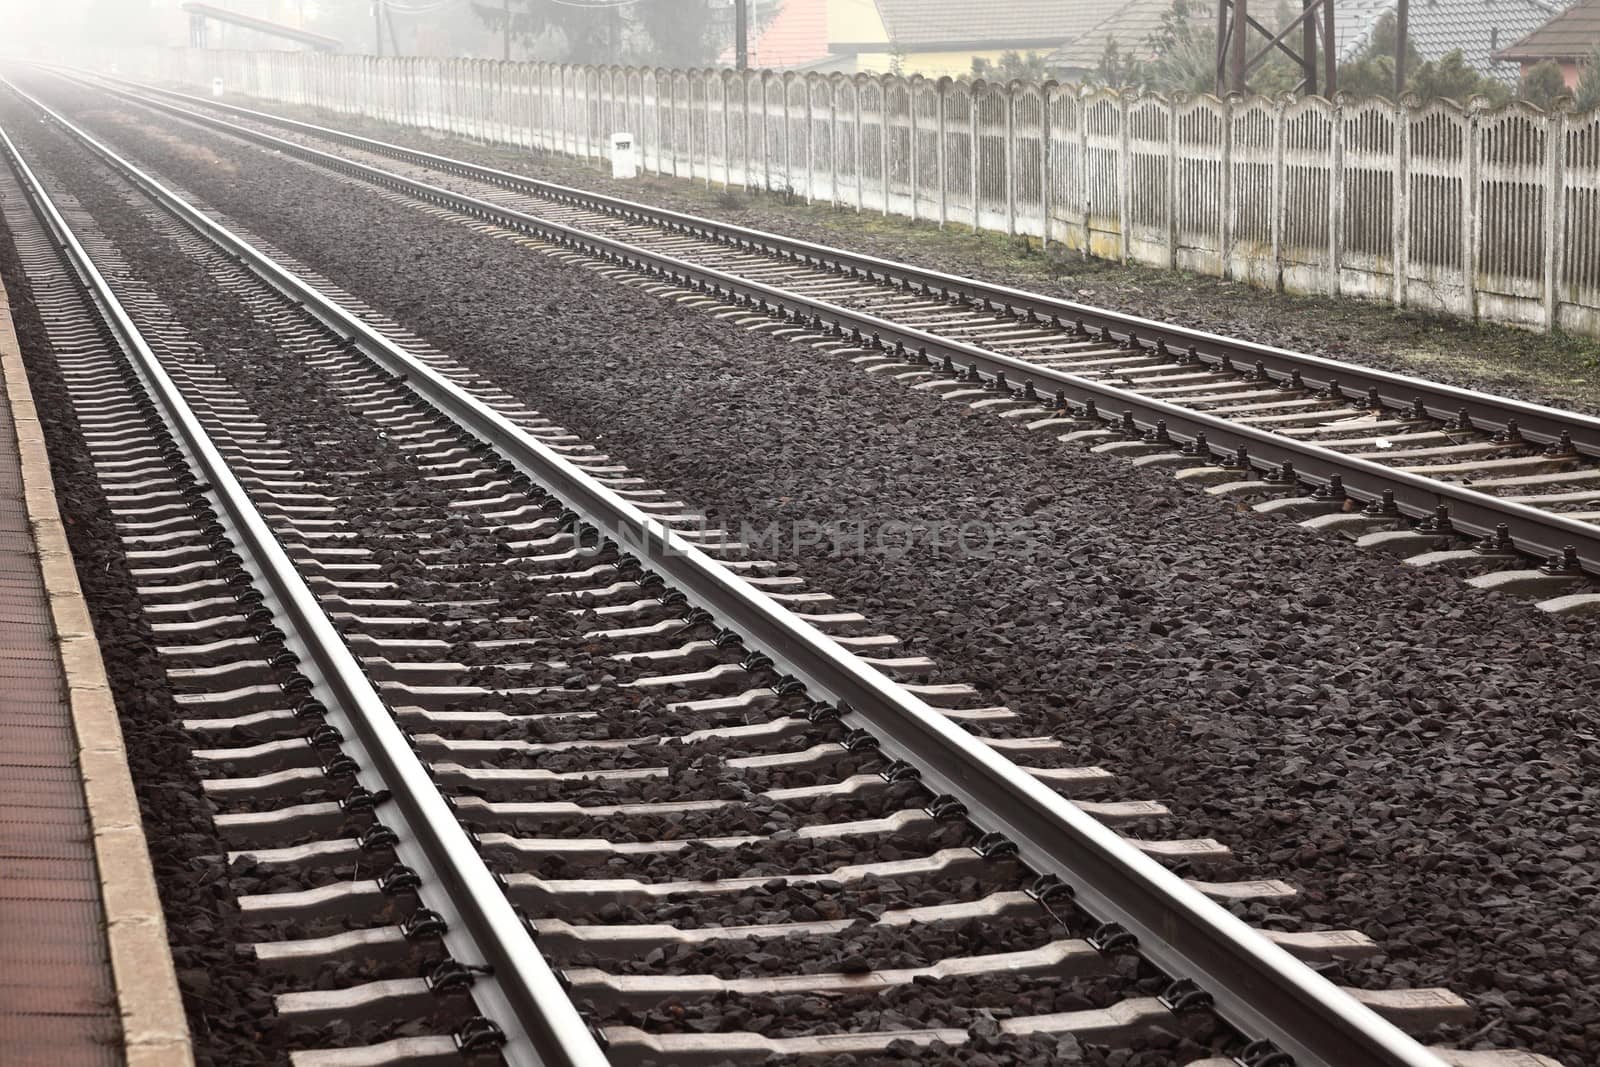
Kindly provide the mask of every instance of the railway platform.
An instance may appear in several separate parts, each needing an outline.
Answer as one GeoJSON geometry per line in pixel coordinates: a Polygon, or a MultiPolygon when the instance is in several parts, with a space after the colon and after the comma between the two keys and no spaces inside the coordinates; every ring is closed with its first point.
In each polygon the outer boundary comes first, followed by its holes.
{"type": "Polygon", "coordinates": [[[186,1023],[113,697],[57,507],[40,419],[34,407],[5,288],[0,284],[0,1063],[10,1067],[186,1067],[192,1060],[186,1023]]]}

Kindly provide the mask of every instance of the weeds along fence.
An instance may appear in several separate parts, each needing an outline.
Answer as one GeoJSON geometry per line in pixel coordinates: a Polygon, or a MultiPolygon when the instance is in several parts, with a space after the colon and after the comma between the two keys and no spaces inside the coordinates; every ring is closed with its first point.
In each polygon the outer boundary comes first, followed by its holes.
{"type": "Polygon", "coordinates": [[[1549,114],[1518,102],[1498,109],[1356,100],[1134,96],[1051,83],[1002,85],[888,76],[622,68],[472,60],[181,49],[118,57],[123,73],[204,89],[216,79],[230,92],[588,160],[607,159],[613,132],[632,133],[645,171],[709,184],[792,192],[811,201],[1037,239],[1088,255],[1202,273],[1299,293],[1357,296],[1472,318],[1600,335],[1600,112],[1549,114]]]}

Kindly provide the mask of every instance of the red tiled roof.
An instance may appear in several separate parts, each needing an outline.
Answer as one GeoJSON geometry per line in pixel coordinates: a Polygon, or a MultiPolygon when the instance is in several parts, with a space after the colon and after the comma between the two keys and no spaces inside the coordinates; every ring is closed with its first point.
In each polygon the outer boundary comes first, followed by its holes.
{"type": "Polygon", "coordinates": [[[1506,60],[1580,59],[1589,55],[1600,43],[1600,0],[1585,0],[1553,18],[1511,46],[1495,53],[1495,58],[1506,60]]]}
{"type": "MultiPolygon", "coordinates": [[[[825,58],[828,54],[827,0],[785,0],[782,7],[758,34],[752,33],[749,60],[751,69],[794,67],[825,58]]],[[[722,64],[732,66],[735,57],[731,47],[720,58],[722,64]]]]}

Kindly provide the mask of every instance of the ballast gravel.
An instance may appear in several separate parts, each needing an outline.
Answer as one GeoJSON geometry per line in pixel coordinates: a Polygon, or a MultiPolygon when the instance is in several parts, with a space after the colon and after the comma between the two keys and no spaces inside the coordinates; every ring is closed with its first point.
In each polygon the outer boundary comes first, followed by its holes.
{"type": "Polygon", "coordinates": [[[64,382],[5,226],[0,220],[0,273],[10,297],[32,391],[41,412],[58,502],[115,698],[180,986],[190,1023],[198,1067],[244,1067],[285,1062],[272,1014],[269,987],[254,962],[236,948],[249,940],[239,921],[235,895],[221,858],[227,848],[217,831],[190,758],[191,742],[183,729],[156,650],[160,642],[148,626],[123,551],[64,382]]]}
{"type": "Polygon", "coordinates": [[[803,346],[774,341],[377,197],[370,191],[142,112],[108,113],[106,101],[51,84],[48,97],[109,139],[522,398],[605,448],[655,485],[711,510],[729,529],[780,530],[768,548],[821,588],[1065,740],[1081,762],[1098,762],[1124,778],[1129,793],[1167,802],[1184,833],[1221,839],[1240,856],[1236,876],[1284,877],[1302,887],[1299,901],[1256,912],[1371,933],[1386,954],[1338,976],[1368,986],[1448,985],[1477,1006],[1475,1043],[1537,1050],[1577,1065],[1600,1053],[1600,909],[1595,890],[1600,841],[1593,798],[1600,734],[1596,622],[1545,618],[1520,600],[1470,591],[1454,581],[1183,489],[1170,480],[903,388],[803,346]],[[1011,526],[984,555],[936,549],[873,551],[878,532],[895,523],[1011,526]],[[811,540],[818,524],[853,531],[844,551],[811,540]],[[178,138],[231,165],[197,164],[178,138]],[[866,531],[868,551],[854,551],[853,530],[866,531]]]}
{"type": "MultiPolygon", "coordinates": [[[[163,324],[204,339],[208,350],[228,354],[220,366],[246,397],[252,414],[268,416],[293,470],[315,477],[335,469],[365,469],[369,472],[337,510],[364,516],[349,525],[357,544],[393,545],[366,539],[387,529],[382,498],[410,507],[448,504],[448,499],[403,484],[406,473],[377,441],[376,429],[341,416],[322,382],[300,365],[285,362],[277,345],[229,304],[208,293],[209,281],[110,191],[95,184],[105,176],[85,171],[69,181],[107,243],[129,253],[150,296],[172,311],[163,324]],[[330,433],[346,438],[330,444],[330,433]]],[[[704,817],[688,828],[696,835],[739,832],[777,835],[769,842],[730,850],[691,843],[679,853],[640,858],[610,872],[653,881],[757,876],[774,884],[693,911],[698,923],[719,914],[777,922],[869,915],[889,901],[927,905],[1017,889],[1031,876],[1004,860],[985,865],[983,882],[957,873],[924,880],[880,880],[852,895],[826,889],[781,909],[788,876],[825,873],[846,865],[911,857],[976,843],[974,830],[959,820],[906,833],[851,835],[810,844],[783,832],[805,822],[803,810],[779,810],[770,805],[727,809],[722,821],[704,817]],[[860,899],[849,910],[840,897],[860,899]]],[[[910,955],[896,949],[909,935],[903,931],[871,937],[802,938],[745,946],[714,946],[650,968],[654,973],[706,972],[708,956],[733,977],[906,965],[910,955]]],[[[369,877],[397,860],[384,849],[351,862],[321,862],[304,866],[260,862],[246,854],[228,862],[226,874],[231,895],[280,894],[369,877]]],[[[1060,923],[1040,923],[1038,914],[1020,921],[1011,917],[966,924],[967,931],[917,931],[914,942],[928,962],[963,954],[974,939],[997,953],[1033,946],[1047,932],[1062,937],[1060,923]]],[[[282,1045],[358,1044],[449,1028],[452,1008],[442,1004],[439,1011],[392,1025],[363,1019],[313,1026],[291,1022],[276,1029],[282,1045]]],[[[389,962],[326,964],[309,978],[268,972],[255,992],[258,999],[302,988],[328,989],[415,973],[418,960],[389,962]]],[[[565,740],[588,736],[636,736],[663,721],[635,697],[629,702],[613,687],[593,695],[563,690],[566,702],[614,703],[635,710],[629,720],[572,725],[557,717],[541,724],[540,736],[565,740]]],[[[842,822],[888,813],[916,800],[917,785],[901,785],[874,795],[818,801],[814,820],[842,822]]],[[[623,841],[656,841],[686,835],[686,827],[635,814],[570,826],[556,837],[576,837],[572,831],[623,841]]],[[[1117,978],[1069,984],[1031,977],[1014,979],[1049,1006],[1114,1002],[1127,987],[1117,978]]],[[[936,990],[912,999],[907,1009],[886,1013],[869,998],[860,998],[871,1019],[856,1014],[856,1028],[932,1016],[920,998],[947,999],[936,990]]],[[[335,932],[353,921],[341,915],[274,931],[255,925],[234,935],[238,941],[335,932]]],[[[673,777],[690,786],[720,749],[747,755],[751,746],[713,740],[693,746],[699,758],[673,777]]],[[[592,862],[557,855],[516,867],[544,877],[584,876],[592,862]]],[[[70,173],[75,160],[69,147],[47,136],[27,149],[48,160],[57,173],[70,173]]],[[[433,534],[433,545],[448,545],[446,560],[490,539],[448,527],[433,534]]],[[[991,1005],[1030,1003],[1029,998],[990,988],[972,1021],[980,1040],[991,1005]]],[[[403,583],[414,578],[415,558],[410,550],[390,551],[381,573],[403,583]]],[[[223,747],[274,739],[273,732],[238,727],[213,737],[223,747]]],[[[692,1005],[696,1029],[729,1012],[723,997],[692,1005]]],[[[540,644],[573,639],[572,623],[559,611],[540,644]]],[[[1167,1062],[1174,1047],[1187,1054],[1203,1050],[1197,1030],[1186,1044],[1169,1040],[1153,1062],[1167,1062]]],[[[632,1013],[602,1002],[596,1005],[596,1020],[633,1022],[632,1013]]],[[[470,587],[432,583],[431,592],[444,598],[470,596],[470,587]]],[[[801,1009],[782,1033],[806,1033],[814,1013],[801,1009]]],[[[297,800],[336,799],[338,787],[309,787],[297,800]]],[[[252,770],[222,761],[209,765],[212,774],[228,778],[252,770]]],[[[454,572],[464,580],[498,580],[492,569],[480,575],[472,568],[454,572]]],[[[667,909],[636,909],[637,922],[657,921],[667,909]]],[[[812,738],[843,736],[840,727],[819,723],[812,738]]],[[[750,684],[774,683],[777,677],[752,671],[750,684]]],[[[286,846],[327,836],[321,833],[285,838],[286,846]]],[[[390,920],[416,905],[407,901],[394,904],[390,920]]],[[[793,771],[795,781],[816,781],[816,772],[793,771]]],[[[227,1051],[208,1052],[208,1062],[226,1061],[227,1051]]],[[[513,821],[502,829],[537,835],[513,821]]],[[[219,909],[238,926],[227,901],[219,909]]],[[[134,318],[150,314],[144,299],[134,318]]],[[[742,785],[724,775],[724,788],[742,785]]],[[[205,976],[200,972],[185,979],[198,984],[205,976]]],[[[835,759],[835,771],[851,761],[835,759]]]]}

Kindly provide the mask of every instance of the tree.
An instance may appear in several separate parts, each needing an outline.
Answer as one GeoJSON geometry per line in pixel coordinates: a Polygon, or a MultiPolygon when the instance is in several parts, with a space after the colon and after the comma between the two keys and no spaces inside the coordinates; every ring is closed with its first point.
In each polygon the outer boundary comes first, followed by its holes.
{"type": "MultiPolygon", "coordinates": [[[[1463,103],[1475,96],[1487,98],[1493,104],[1505,103],[1510,97],[1510,90],[1497,79],[1481,75],[1467,64],[1461,51],[1455,50],[1436,60],[1424,60],[1408,37],[1406,52],[1409,75],[1406,92],[1423,100],[1446,98],[1463,103]]],[[[1367,46],[1356,60],[1339,68],[1339,89],[1357,96],[1394,98],[1394,54],[1398,31],[1394,13],[1386,13],[1379,18],[1367,46]]]]}
{"type": "MultiPolygon", "coordinates": [[[[1188,0],[1175,0],[1161,17],[1159,28],[1146,37],[1142,51],[1122,58],[1124,75],[1131,85],[1164,93],[1185,92],[1213,92],[1216,85],[1216,34],[1214,22],[1188,0]]],[[[1302,80],[1299,68],[1288,61],[1282,52],[1274,49],[1249,74],[1251,91],[1268,94],[1294,90],[1302,80]]],[[[1286,5],[1280,4],[1275,14],[1266,20],[1282,27],[1291,19],[1286,5]]]]}
{"type": "Polygon", "coordinates": [[[1015,50],[1004,52],[997,62],[980,57],[973,57],[970,77],[993,82],[1009,83],[1014,80],[1044,82],[1048,76],[1045,57],[1037,52],[1031,51],[1024,55],[1015,50]]]}
{"type": "Polygon", "coordinates": [[[472,7],[479,20],[496,33],[504,35],[509,17],[511,38],[536,57],[560,62],[685,67],[703,66],[715,57],[722,34],[708,0],[642,0],[625,6],[609,0],[474,0],[472,7]]]}
{"type": "MultiPolygon", "coordinates": [[[[1398,34],[1397,21],[1393,12],[1385,12],[1377,21],[1366,47],[1354,61],[1340,66],[1338,72],[1339,90],[1358,96],[1392,99],[1394,95],[1394,54],[1398,34]]],[[[1416,73],[1425,62],[1408,37],[1406,52],[1408,70],[1416,73]]]]}
{"type": "Polygon", "coordinates": [[[1484,97],[1491,105],[1504,104],[1512,95],[1505,84],[1496,79],[1482,76],[1468,66],[1461,51],[1456,49],[1437,61],[1429,61],[1416,68],[1406,90],[1423,100],[1443,98],[1463,103],[1474,97],[1484,97]]]}
{"type": "Polygon", "coordinates": [[[1092,78],[1097,85],[1113,89],[1136,88],[1144,85],[1140,64],[1131,56],[1123,56],[1114,35],[1108,39],[1092,78]]]}
{"type": "Polygon", "coordinates": [[[1547,110],[1553,109],[1561,98],[1570,96],[1562,70],[1555,61],[1547,60],[1535,65],[1524,73],[1518,92],[1519,98],[1547,110]]]}
{"type": "Polygon", "coordinates": [[[1584,61],[1581,77],[1577,89],[1576,104],[1579,109],[1586,110],[1600,108],[1600,41],[1595,46],[1584,61]]]}
{"type": "Polygon", "coordinates": [[[1192,18],[1187,0],[1175,0],[1174,5],[1163,14],[1160,27],[1147,40],[1154,57],[1146,67],[1148,85],[1161,92],[1212,92],[1216,82],[1215,62],[1216,28],[1210,20],[1192,18]]]}

